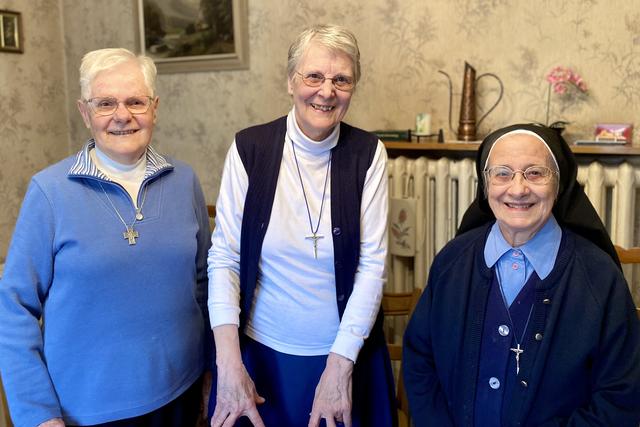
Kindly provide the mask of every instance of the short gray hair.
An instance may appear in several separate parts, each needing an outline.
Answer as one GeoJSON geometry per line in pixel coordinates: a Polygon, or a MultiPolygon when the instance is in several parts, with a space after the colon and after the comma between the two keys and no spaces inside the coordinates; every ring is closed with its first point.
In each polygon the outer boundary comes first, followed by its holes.
{"type": "Polygon", "coordinates": [[[303,30],[289,48],[287,70],[288,76],[291,78],[296,71],[299,61],[311,42],[317,43],[333,52],[346,54],[351,60],[353,66],[354,78],[356,83],[359,81],[361,73],[360,62],[360,53],[356,38],[352,32],[343,27],[335,25],[316,25],[303,30]]]}
{"type": "Polygon", "coordinates": [[[144,78],[145,83],[151,92],[151,96],[155,96],[155,83],[157,72],[156,66],[151,58],[143,55],[136,55],[127,49],[121,48],[107,48],[91,51],[84,55],[80,67],[80,81],[81,97],[85,100],[89,98],[91,89],[91,84],[97,74],[103,71],[108,70],[118,65],[126,62],[133,61],[139,66],[144,78]]]}

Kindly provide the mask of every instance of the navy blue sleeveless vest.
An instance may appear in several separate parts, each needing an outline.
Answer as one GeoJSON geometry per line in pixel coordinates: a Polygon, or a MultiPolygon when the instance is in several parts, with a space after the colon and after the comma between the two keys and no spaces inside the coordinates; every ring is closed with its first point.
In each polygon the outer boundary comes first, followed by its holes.
{"type": "MultiPolygon", "coordinates": [[[[269,222],[282,158],[286,131],[286,116],[274,121],[243,130],[236,134],[236,145],[249,179],[243,214],[240,254],[240,282],[241,294],[240,332],[244,329],[251,308],[257,281],[259,261],[263,242],[269,222]]],[[[331,217],[336,287],[336,302],[341,319],[352,291],[359,259],[360,243],[360,205],[367,171],[372,163],[376,151],[378,138],[374,135],[341,122],[338,144],[332,149],[331,180],[331,217]]],[[[383,331],[383,314],[381,309],[371,332],[359,354],[353,375],[353,412],[361,414],[362,426],[397,426],[397,412],[395,408],[395,394],[393,374],[383,331]]]]}
{"type": "MultiPolygon", "coordinates": [[[[244,208],[241,236],[240,259],[241,312],[240,316],[241,328],[246,322],[246,317],[250,311],[258,274],[258,265],[263,242],[269,222],[282,158],[286,131],[286,117],[282,117],[272,122],[248,128],[239,132],[235,139],[239,154],[249,178],[248,187],[244,208]]],[[[331,213],[332,235],[334,250],[334,265],[336,284],[336,300],[339,314],[341,318],[353,288],[353,283],[359,259],[360,237],[360,207],[365,177],[374,157],[377,145],[377,136],[341,122],[340,135],[337,145],[332,149],[331,182],[331,213]]]]}

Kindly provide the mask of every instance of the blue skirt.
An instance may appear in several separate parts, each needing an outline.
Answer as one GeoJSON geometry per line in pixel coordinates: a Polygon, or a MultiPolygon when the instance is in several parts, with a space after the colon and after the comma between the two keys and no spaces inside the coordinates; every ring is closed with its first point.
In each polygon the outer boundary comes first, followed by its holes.
{"type": "MultiPolygon", "coordinates": [[[[245,336],[241,336],[241,349],[243,362],[256,387],[258,394],[267,400],[257,407],[261,417],[267,427],[306,427],[308,423],[316,387],[325,367],[327,356],[297,356],[278,352],[245,336]]],[[[371,372],[359,372],[357,362],[353,377],[352,410],[353,427],[391,427],[396,425],[396,405],[390,368],[371,372]]],[[[209,419],[213,415],[216,401],[216,383],[215,374],[209,404],[209,419]]],[[[248,418],[244,417],[236,422],[235,427],[248,427],[252,426],[248,418]]],[[[323,419],[320,426],[326,426],[323,419]]]]}

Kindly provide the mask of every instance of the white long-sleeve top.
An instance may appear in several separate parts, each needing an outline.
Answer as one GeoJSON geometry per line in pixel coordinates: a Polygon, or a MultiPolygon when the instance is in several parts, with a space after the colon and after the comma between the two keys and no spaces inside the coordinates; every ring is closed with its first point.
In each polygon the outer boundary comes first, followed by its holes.
{"type": "MultiPolygon", "coordinates": [[[[360,258],[353,289],[341,321],[337,311],[331,219],[330,169],[327,175],[330,150],[338,143],[339,127],[326,139],[318,142],[308,139],[298,128],[292,109],[287,118],[287,133],[270,220],[261,252],[258,281],[245,332],[251,338],[279,352],[297,355],[322,355],[331,351],[355,361],[365,339],[369,334],[378,312],[386,277],[385,262],[387,247],[387,217],[388,205],[385,148],[379,140],[373,161],[366,175],[361,204],[361,229],[360,258]],[[292,143],[295,149],[314,231],[320,215],[319,234],[324,237],[318,241],[318,259],[314,257],[313,242],[305,237],[311,234],[308,212],[293,153],[292,143]],[[319,215],[324,192],[324,206],[319,215]],[[324,179],[328,179],[325,192],[324,179]]],[[[224,324],[239,324],[239,300],[240,296],[239,273],[241,225],[248,178],[234,142],[227,155],[217,205],[216,223],[208,259],[210,320],[212,328],[224,324]]]]}

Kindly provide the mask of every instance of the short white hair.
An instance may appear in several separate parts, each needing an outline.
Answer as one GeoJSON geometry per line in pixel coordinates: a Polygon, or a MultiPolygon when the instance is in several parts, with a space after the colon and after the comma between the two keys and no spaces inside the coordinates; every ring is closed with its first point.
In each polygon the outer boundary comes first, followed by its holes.
{"type": "Polygon", "coordinates": [[[360,61],[360,53],[355,35],[350,31],[343,27],[335,25],[315,25],[304,30],[296,39],[289,48],[288,55],[287,73],[291,79],[296,70],[301,57],[312,42],[324,47],[333,52],[346,54],[351,60],[354,74],[354,82],[358,82],[361,74],[360,61]]]}
{"type": "Polygon", "coordinates": [[[86,100],[90,97],[91,85],[96,75],[101,72],[112,68],[123,63],[133,61],[139,66],[144,78],[145,83],[150,91],[152,96],[155,96],[155,83],[157,72],[156,66],[151,58],[143,55],[136,55],[127,49],[121,48],[107,48],[91,51],[84,55],[79,69],[80,73],[80,77],[79,81],[80,85],[82,99],[86,100]]]}

